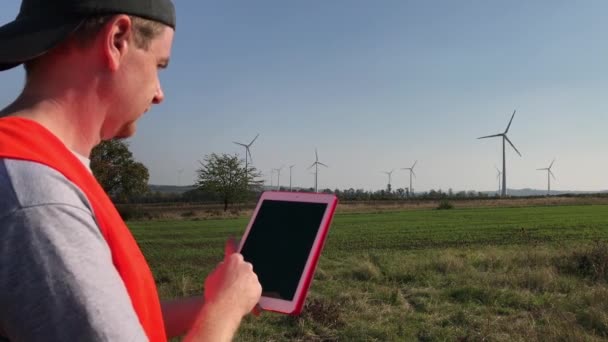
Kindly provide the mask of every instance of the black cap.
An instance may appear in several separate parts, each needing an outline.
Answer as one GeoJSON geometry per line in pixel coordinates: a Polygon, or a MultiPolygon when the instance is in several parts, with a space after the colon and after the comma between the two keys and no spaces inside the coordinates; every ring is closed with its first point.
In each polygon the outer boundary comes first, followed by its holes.
{"type": "Polygon", "coordinates": [[[44,54],[66,38],[79,27],[86,18],[96,15],[115,14],[126,14],[160,22],[175,29],[176,23],[175,9],[171,0],[23,0],[19,13],[15,20],[5,25],[0,28],[0,71],[7,70],[44,54]]]}

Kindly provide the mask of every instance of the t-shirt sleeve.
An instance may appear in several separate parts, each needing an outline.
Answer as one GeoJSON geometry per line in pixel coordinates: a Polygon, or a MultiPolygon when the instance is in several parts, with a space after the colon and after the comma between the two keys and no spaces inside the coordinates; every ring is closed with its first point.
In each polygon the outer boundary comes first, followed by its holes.
{"type": "Polygon", "coordinates": [[[26,341],[148,341],[136,315],[124,284],[112,263],[110,251],[90,212],[82,208],[66,204],[49,204],[21,208],[0,217],[0,330],[9,340],[26,341]]]}

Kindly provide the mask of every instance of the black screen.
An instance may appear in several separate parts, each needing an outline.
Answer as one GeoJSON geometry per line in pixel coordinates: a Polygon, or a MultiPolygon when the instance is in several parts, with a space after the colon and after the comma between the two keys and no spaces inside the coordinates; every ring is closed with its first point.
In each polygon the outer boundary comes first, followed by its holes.
{"type": "Polygon", "coordinates": [[[292,300],[301,276],[327,206],[325,203],[310,203],[264,200],[259,210],[241,251],[245,260],[251,263],[262,287],[262,296],[288,300],[292,300]]]}

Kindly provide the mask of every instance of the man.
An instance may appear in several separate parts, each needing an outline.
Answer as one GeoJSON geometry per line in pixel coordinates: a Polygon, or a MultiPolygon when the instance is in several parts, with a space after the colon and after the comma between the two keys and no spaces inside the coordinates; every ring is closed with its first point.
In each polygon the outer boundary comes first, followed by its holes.
{"type": "Polygon", "coordinates": [[[19,97],[0,112],[0,340],[91,341],[161,341],[186,334],[185,340],[223,341],[232,339],[243,317],[249,313],[260,299],[261,287],[251,265],[228,244],[225,258],[205,281],[204,304],[202,298],[189,299],[160,303],[152,275],[135,241],[108,198],[90,172],[88,158],[93,147],[105,139],[133,136],[137,121],[152,105],[162,103],[164,95],[158,77],[159,70],[167,67],[175,28],[175,12],[171,0],[23,0],[19,14],[14,21],[0,27],[0,71],[23,64],[26,71],[26,83],[19,97]]]}

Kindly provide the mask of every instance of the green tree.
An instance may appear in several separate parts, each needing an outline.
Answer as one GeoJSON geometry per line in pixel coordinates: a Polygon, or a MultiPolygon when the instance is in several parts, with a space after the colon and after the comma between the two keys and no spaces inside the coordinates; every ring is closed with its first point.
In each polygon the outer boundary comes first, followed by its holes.
{"type": "Polygon", "coordinates": [[[115,200],[125,202],[137,197],[145,195],[149,190],[148,186],[149,176],[148,170],[142,163],[135,161],[132,154],[128,148],[128,144],[123,140],[114,139],[102,142],[93,149],[91,155],[91,168],[95,177],[110,197],[115,200]]]}
{"type": "Polygon", "coordinates": [[[213,153],[204,157],[204,162],[199,161],[201,167],[196,170],[197,174],[197,185],[201,190],[214,193],[220,196],[224,205],[224,211],[227,211],[229,205],[238,201],[244,200],[253,191],[257,191],[263,182],[255,179],[261,176],[257,169],[249,164],[245,170],[244,160],[239,159],[238,155],[218,154],[213,153]]]}

